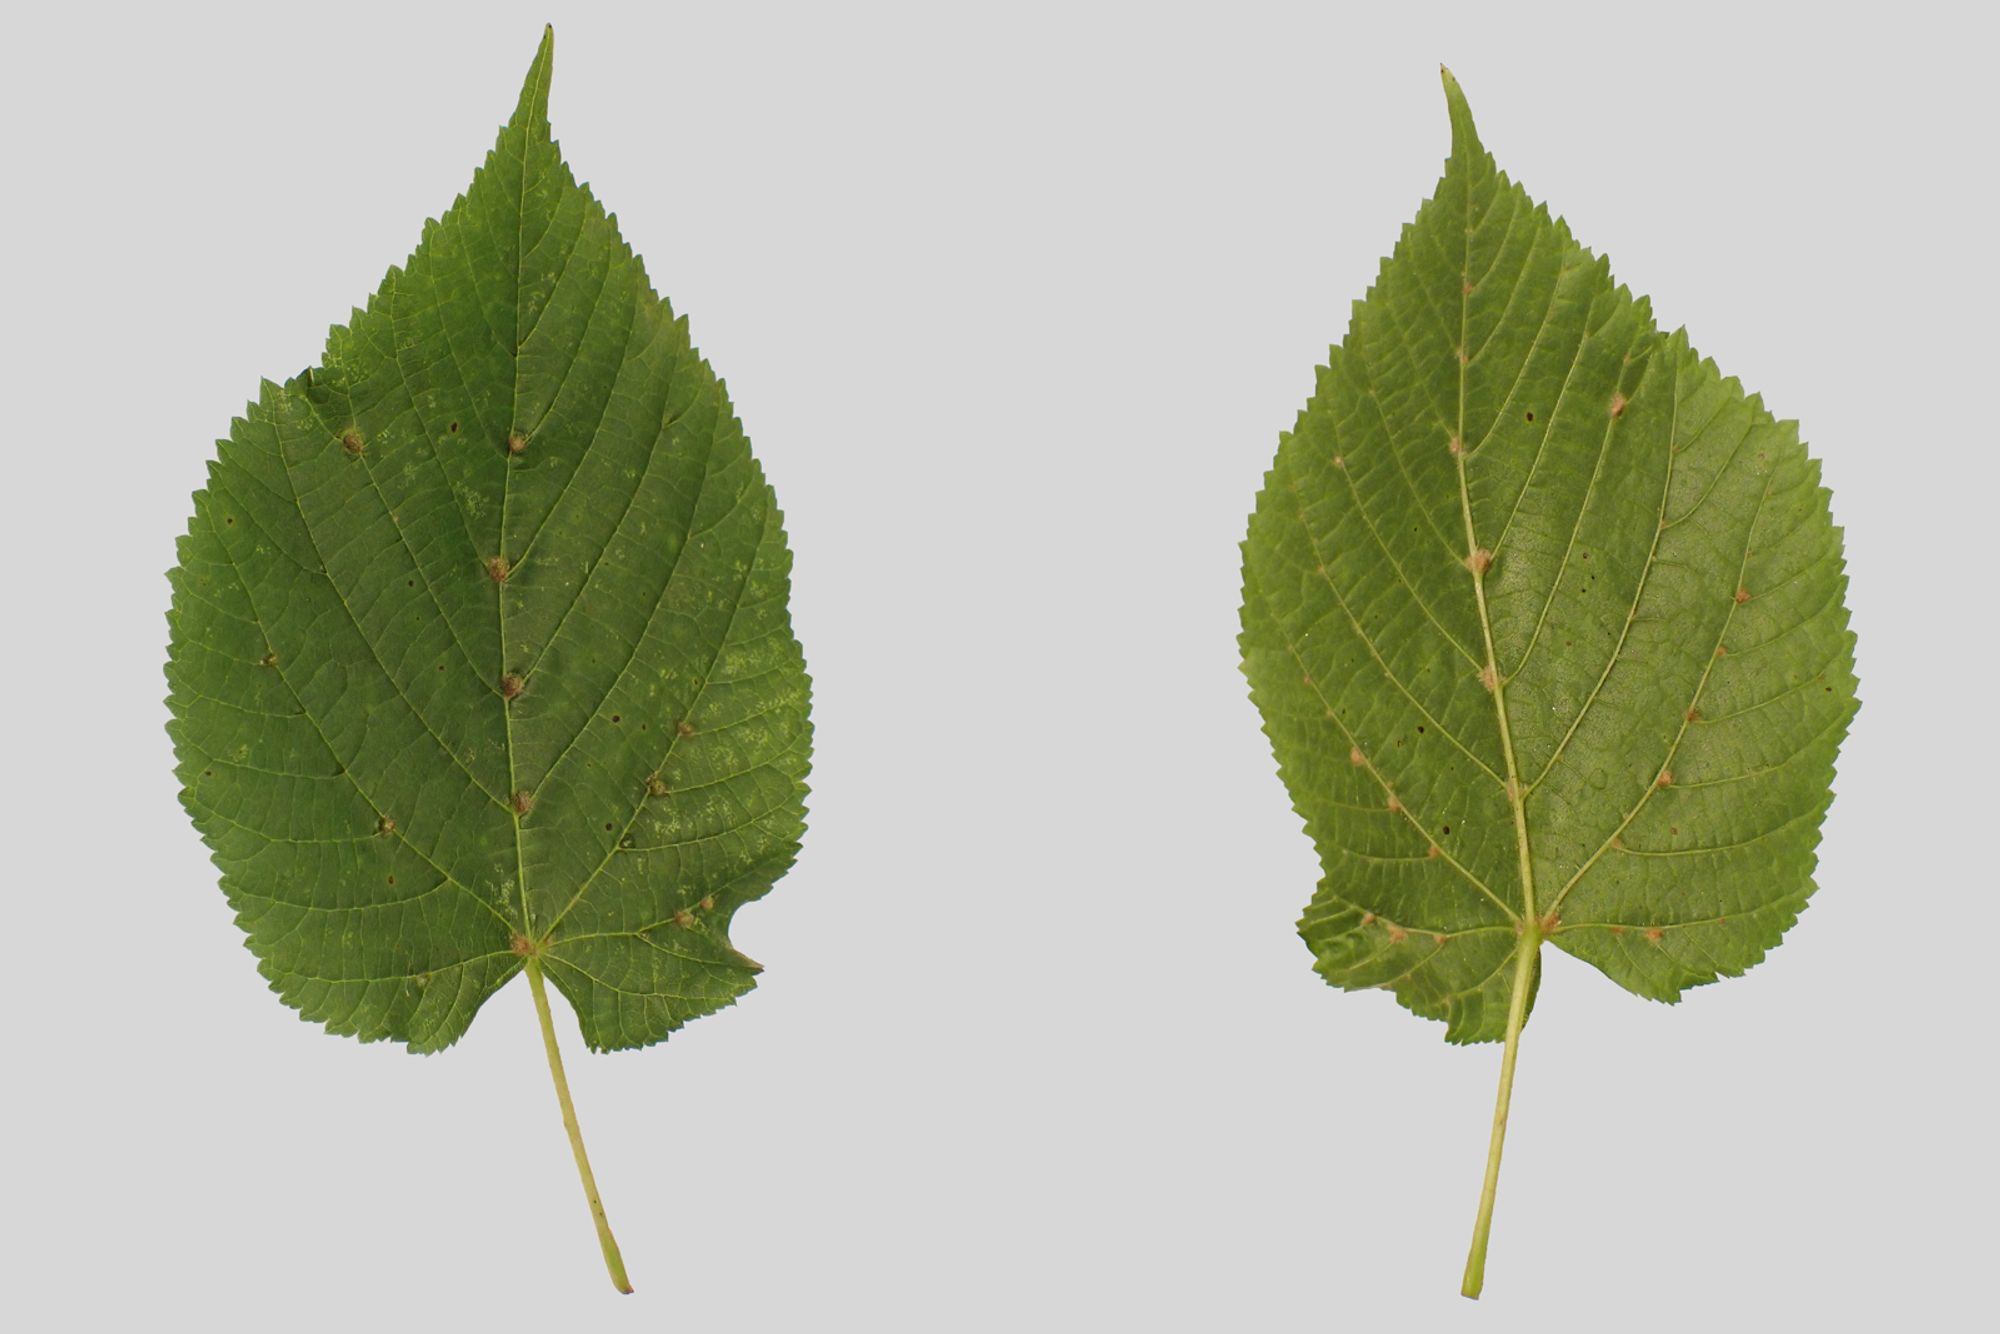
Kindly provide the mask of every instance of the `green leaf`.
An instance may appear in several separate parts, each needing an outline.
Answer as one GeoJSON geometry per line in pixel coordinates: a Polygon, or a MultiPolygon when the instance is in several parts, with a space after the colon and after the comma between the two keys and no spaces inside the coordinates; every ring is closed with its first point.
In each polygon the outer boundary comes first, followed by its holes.
{"type": "Polygon", "coordinates": [[[169,702],[183,801],[220,867],[222,887],[273,991],[329,1031],[436,1052],[460,1038],[483,1002],[518,972],[528,972],[550,1045],[543,975],[566,996],[592,1049],[643,1047],[747,992],[759,967],[729,943],[730,918],[790,868],[800,839],[809,748],[808,682],[787,613],[789,559],[777,507],[719,382],[604,210],[562,161],[547,121],[553,35],[545,35],[512,117],[469,187],[347,325],[331,331],[321,366],[262,391],[219,447],[174,570],[169,702]]]}
{"type": "Polygon", "coordinates": [[[1385,988],[1457,1043],[1506,1039],[1502,1095],[1474,1260],[1482,1256],[1517,1039],[1533,999],[1543,941],[1591,963],[1624,988],[1658,1001],[1753,966],[1777,943],[1808,900],[1836,751],[1857,705],[1840,535],[1794,423],[1778,421],[1611,278],[1609,268],[1493,165],[1450,73],[1444,74],[1453,146],[1444,177],[1383,265],[1266,477],[1244,546],[1243,664],[1289,793],[1321,857],[1324,875],[1299,927],[1324,978],[1343,989],[1385,988]]]}

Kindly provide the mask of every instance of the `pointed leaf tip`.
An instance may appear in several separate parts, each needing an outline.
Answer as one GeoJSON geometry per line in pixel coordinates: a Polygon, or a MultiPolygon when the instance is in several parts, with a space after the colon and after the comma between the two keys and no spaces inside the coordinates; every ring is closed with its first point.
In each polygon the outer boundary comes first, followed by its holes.
{"type": "Polygon", "coordinates": [[[553,25],[545,25],[544,32],[526,76],[517,106],[510,122],[511,127],[532,126],[547,127],[547,106],[553,59],[553,25]]]}
{"type": "Polygon", "coordinates": [[[1475,155],[1483,151],[1466,97],[1461,86],[1449,68],[1440,64],[1440,74],[1446,97],[1452,132],[1452,151],[1454,158],[1464,154],[1475,155]]]}

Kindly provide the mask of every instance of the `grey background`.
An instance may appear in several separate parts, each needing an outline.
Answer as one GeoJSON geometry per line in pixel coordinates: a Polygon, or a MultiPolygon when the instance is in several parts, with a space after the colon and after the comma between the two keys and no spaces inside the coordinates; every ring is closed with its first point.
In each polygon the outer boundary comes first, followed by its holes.
{"type": "Polygon", "coordinates": [[[1100,1330],[1970,1328],[1993,1253],[1994,641],[1993,154],[1988,23],[1905,2],[1868,17],[1734,5],[1487,12],[1487,8],[571,5],[49,8],[7,20],[5,270],[4,748],[6,964],[0,1266],[18,1328],[1100,1330]],[[323,1036],[265,993],[174,794],[160,676],[171,549],[214,439],[264,376],[294,373],[463,185],[511,106],[545,17],[556,21],[555,129],[726,378],[785,508],[796,554],[795,621],[818,686],[812,825],[798,870],[739,920],[739,942],[769,970],[749,1000],[645,1053],[590,1058],[562,1015],[580,1113],[639,1295],[618,1300],[601,1275],[522,983],[496,997],[459,1048],[429,1059],[323,1036]],[[1763,967],[1662,1008],[1554,952],[1524,1048],[1484,1303],[1458,1298],[1499,1052],[1454,1048],[1386,997],[1325,988],[1291,927],[1317,874],[1236,671],[1237,544],[1259,478],[1380,258],[1436,179],[1448,141],[1437,61],[1452,64],[1501,163],[1780,414],[1802,419],[1847,529],[1864,706],[1843,756],[1814,906],[1763,967]]]}

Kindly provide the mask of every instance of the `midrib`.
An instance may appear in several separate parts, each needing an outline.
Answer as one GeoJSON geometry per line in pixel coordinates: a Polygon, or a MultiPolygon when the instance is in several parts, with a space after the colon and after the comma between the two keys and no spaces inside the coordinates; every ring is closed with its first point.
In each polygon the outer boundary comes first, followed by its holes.
{"type": "Polygon", "coordinates": [[[1461,239],[1461,324],[1458,345],[1458,400],[1454,455],[1466,542],[1466,566],[1473,579],[1477,612],[1486,659],[1485,672],[1494,701],[1506,775],[1504,789],[1515,828],[1519,875],[1523,900],[1523,948],[1535,948],[1540,936],[1525,808],[1526,793],[1520,782],[1505,699],[1505,683],[1499,671],[1483,582],[1492,556],[1482,562],[1471,509],[1466,469],[1467,449],[1466,419],[1470,304],[1471,295],[1470,258],[1472,230],[1472,186],[1469,163],[1464,187],[1465,216],[1461,239]]]}
{"type": "MultiPolygon", "coordinates": [[[[515,325],[510,363],[509,419],[505,428],[510,433],[519,429],[519,358],[521,347],[522,288],[525,263],[525,206],[528,174],[532,157],[534,124],[523,125],[520,173],[516,213],[515,325]]],[[[511,721],[512,702],[495,690],[502,709],[509,778],[509,805],[513,819],[519,896],[522,916],[519,930],[524,941],[534,940],[522,825],[526,815],[513,807],[513,794],[520,791],[511,721]]],[[[514,454],[505,450],[496,450],[503,470],[503,487],[499,531],[500,554],[505,557],[514,454]]],[[[505,603],[507,588],[503,581],[496,586],[502,674],[510,670],[505,603]]]]}

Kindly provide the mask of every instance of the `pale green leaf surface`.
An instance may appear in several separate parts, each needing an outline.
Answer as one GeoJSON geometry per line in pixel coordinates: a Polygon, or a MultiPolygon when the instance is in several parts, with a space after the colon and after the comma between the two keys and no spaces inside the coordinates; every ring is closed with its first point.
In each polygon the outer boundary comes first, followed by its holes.
{"type": "Polygon", "coordinates": [[[1456,83],[1446,76],[1453,149],[1443,178],[1382,267],[1266,478],[1244,547],[1243,664],[1288,790],[1320,855],[1324,876],[1299,927],[1324,977],[1342,988],[1384,987],[1459,1042],[1502,1037],[1523,925],[1640,995],[1662,1000],[1758,963],[1807,903],[1836,751],[1857,704],[1840,535],[1798,432],[1652,320],[1649,306],[1493,165],[1456,83]]]}
{"type": "Polygon", "coordinates": [[[733,912],[766,892],[792,863],[803,827],[809,686],[787,613],[789,559],[777,509],[723,388],[606,213],[561,159],[546,117],[553,44],[545,37],[513,116],[472,183],[349,323],[330,332],[322,366],[263,390],[219,447],[174,570],[169,704],[183,800],[209,847],[261,970],[284,1001],[335,1032],[434,1050],[450,1045],[533,950],[598,1049],[646,1045],[749,990],[758,969],[727,938],[733,912]]]}

